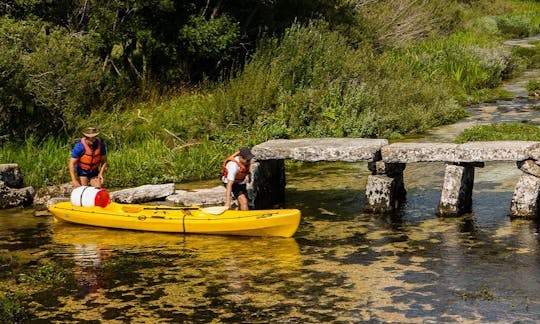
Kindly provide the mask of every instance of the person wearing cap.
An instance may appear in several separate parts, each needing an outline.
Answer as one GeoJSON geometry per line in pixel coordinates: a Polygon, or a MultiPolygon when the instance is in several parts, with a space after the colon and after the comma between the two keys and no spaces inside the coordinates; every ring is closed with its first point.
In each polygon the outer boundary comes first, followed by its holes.
{"type": "Polygon", "coordinates": [[[226,198],[225,207],[230,208],[231,204],[232,196],[237,200],[240,210],[249,210],[248,201],[248,197],[246,184],[250,179],[250,164],[251,160],[254,156],[248,147],[242,147],[241,149],[230,156],[223,162],[222,169],[222,180],[226,188],[226,198]]]}
{"type": "Polygon", "coordinates": [[[82,132],[84,136],[81,140],[74,145],[69,163],[70,176],[74,187],[90,185],[96,187],[101,187],[103,183],[103,176],[107,166],[107,156],[105,143],[98,137],[99,133],[94,127],[88,127],[82,132]]]}

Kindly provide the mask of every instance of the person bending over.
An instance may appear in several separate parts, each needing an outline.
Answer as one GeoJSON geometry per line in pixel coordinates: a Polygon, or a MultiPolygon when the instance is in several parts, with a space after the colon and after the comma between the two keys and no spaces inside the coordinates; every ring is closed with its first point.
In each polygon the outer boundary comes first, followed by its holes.
{"type": "Polygon", "coordinates": [[[88,127],[83,132],[84,137],[74,145],[69,163],[70,176],[74,187],[91,185],[89,186],[100,187],[103,185],[104,180],[103,176],[107,166],[106,144],[98,137],[99,133],[94,127],[88,127]]]}
{"type": "Polygon", "coordinates": [[[230,156],[223,162],[222,171],[222,180],[226,188],[226,198],[225,207],[230,208],[231,206],[231,201],[233,196],[237,200],[240,210],[249,210],[248,201],[248,196],[246,184],[250,179],[250,164],[251,160],[254,156],[249,148],[243,146],[241,149],[230,156]]]}

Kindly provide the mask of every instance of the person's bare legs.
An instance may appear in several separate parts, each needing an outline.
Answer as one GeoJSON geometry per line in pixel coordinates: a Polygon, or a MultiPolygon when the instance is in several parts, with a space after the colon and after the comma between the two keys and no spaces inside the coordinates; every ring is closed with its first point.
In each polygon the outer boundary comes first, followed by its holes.
{"type": "Polygon", "coordinates": [[[81,186],[88,186],[89,179],[87,178],[89,177],[84,176],[80,176],[79,178],[81,186]]]}
{"type": "Polygon", "coordinates": [[[98,188],[100,188],[102,184],[98,177],[94,177],[90,179],[90,186],[98,188]]]}
{"type": "Polygon", "coordinates": [[[241,210],[247,210],[249,209],[248,204],[248,200],[246,196],[247,195],[241,194],[237,199],[240,209],[241,210]]]}

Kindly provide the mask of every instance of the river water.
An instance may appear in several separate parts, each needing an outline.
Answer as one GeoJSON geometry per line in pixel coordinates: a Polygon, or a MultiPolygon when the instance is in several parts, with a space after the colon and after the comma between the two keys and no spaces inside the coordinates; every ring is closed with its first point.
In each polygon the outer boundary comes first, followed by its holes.
{"type": "MultiPolygon", "coordinates": [[[[422,163],[408,165],[404,174],[408,200],[398,215],[384,216],[363,213],[365,183],[369,174],[366,163],[313,163],[287,172],[287,207],[301,209],[302,219],[299,229],[293,238],[265,238],[159,234],[86,227],[53,221],[51,216],[34,216],[33,210],[17,209],[0,211],[0,253],[2,277],[6,278],[6,258],[12,263],[27,263],[29,269],[43,269],[43,265],[54,265],[48,277],[61,278],[50,285],[29,288],[24,274],[18,274],[16,283],[6,279],[2,286],[9,291],[26,290],[26,307],[31,322],[186,323],[354,323],[363,322],[408,323],[470,322],[475,323],[508,322],[532,323],[540,320],[540,239],[538,222],[528,220],[510,220],[508,215],[513,188],[520,174],[514,163],[495,163],[476,170],[472,213],[456,218],[440,218],[435,215],[444,173],[444,164],[422,163]]],[[[540,71],[535,70],[505,86],[516,94],[515,100],[483,104],[470,108],[471,116],[456,124],[434,130],[422,141],[452,141],[459,131],[474,124],[495,121],[516,121],[539,122],[540,114],[534,108],[538,102],[520,95],[524,78],[540,78],[540,71]]],[[[194,186],[214,186],[217,182],[190,184],[194,186]]]]}

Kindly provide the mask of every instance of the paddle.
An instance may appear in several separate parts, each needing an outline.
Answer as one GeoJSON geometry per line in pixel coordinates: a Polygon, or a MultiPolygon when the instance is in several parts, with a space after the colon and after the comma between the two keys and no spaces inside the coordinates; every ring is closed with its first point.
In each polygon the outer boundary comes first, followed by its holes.
{"type": "Polygon", "coordinates": [[[202,208],[196,207],[165,207],[167,206],[161,207],[151,206],[147,207],[143,206],[122,206],[122,210],[129,213],[136,213],[140,212],[144,210],[157,210],[155,211],[164,210],[201,210],[206,213],[214,215],[219,215],[226,211],[228,208],[224,206],[214,206],[202,208]]]}
{"type": "Polygon", "coordinates": [[[201,208],[203,209],[201,210],[207,213],[215,215],[219,215],[228,210],[228,208],[224,206],[213,206],[209,207],[201,208]]]}

